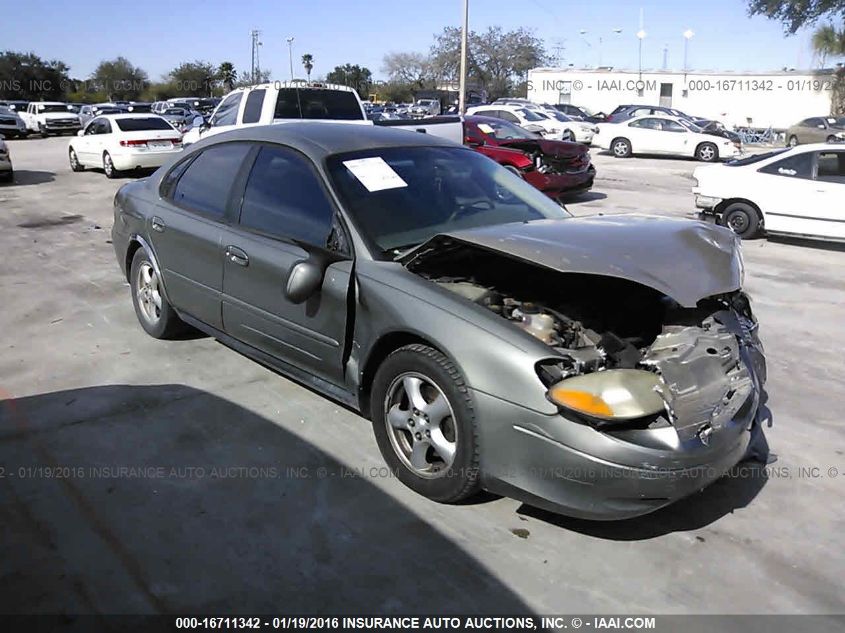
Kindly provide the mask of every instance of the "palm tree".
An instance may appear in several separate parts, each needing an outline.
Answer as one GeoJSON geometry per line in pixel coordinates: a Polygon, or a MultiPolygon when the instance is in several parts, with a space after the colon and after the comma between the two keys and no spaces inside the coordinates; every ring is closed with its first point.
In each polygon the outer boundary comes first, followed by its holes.
{"type": "Polygon", "coordinates": [[[234,66],[231,62],[225,61],[218,66],[217,76],[218,80],[222,82],[227,92],[231,92],[234,88],[235,84],[237,81],[237,73],[234,66]]]}
{"type": "Polygon", "coordinates": [[[308,81],[310,82],[310,78],[311,72],[313,68],[313,55],[309,54],[304,54],[302,57],[302,63],[305,69],[307,76],[308,81]]]}
{"type": "Polygon", "coordinates": [[[812,39],[812,47],[819,59],[820,65],[824,66],[828,57],[834,57],[845,56],[845,25],[840,31],[832,24],[819,27],[813,34],[812,39]]]}

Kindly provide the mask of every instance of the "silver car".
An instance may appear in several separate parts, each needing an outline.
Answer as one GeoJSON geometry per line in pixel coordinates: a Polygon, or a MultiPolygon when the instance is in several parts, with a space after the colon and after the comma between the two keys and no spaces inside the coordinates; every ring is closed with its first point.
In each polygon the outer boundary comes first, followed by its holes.
{"type": "Polygon", "coordinates": [[[0,182],[13,182],[14,178],[14,174],[13,167],[8,146],[5,142],[4,137],[0,135],[0,182]]]}
{"type": "Polygon", "coordinates": [[[5,106],[0,106],[0,134],[7,138],[27,137],[27,132],[26,126],[23,120],[17,112],[5,106]]]}
{"type": "Polygon", "coordinates": [[[305,123],[243,128],[199,141],[145,180],[125,184],[116,195],[112,239],[141,327],[154,338],[170,337],[188,323],[236,350],[354,408],[370,419],[383,457],[399,479],[415,491],[440,502],[456,502],[484,489],[570,515],[593,519],[619,519],[648,513],[706,487],[745,457],[752,439],[759,440],[765,364],[750,303],[742,290],[743,266],[737,237],[727,229],[689,220],[627,215],[575,218],[526,182],[474,150],[428,135],[377,127],[305,123]]]}

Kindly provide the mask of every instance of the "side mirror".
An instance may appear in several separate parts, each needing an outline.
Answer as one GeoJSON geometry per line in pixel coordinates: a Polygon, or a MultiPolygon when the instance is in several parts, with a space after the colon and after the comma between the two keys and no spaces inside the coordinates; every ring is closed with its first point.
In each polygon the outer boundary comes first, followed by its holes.
{"type": "Polygon", "coordinates": [[[485,144],[483,140],[476,139],[467,135],[464,139],[465,144],[470,147],[479,147],[485,144]]]}
{"type": "Polygon", "coordinates": [[[295,304],[302,303],[318,291],[322,284],[323,278],[323,270],[312,261],[304,260],[295,264],[291,270],[286,284],[285,291],[287,298],[295,304]]]}
{"type": "Polygon", "coordinates": [[[205,125],[205,121],[203,117],[201,116],[197,116],[193,118],[192,123],[192,127],[201,127],[205,125]]]}
{"type": "Polygon", "coordinates": [[[80,130],[77,132],[77,136],[84,136],[85,132],[84,130],[80,130]]]}

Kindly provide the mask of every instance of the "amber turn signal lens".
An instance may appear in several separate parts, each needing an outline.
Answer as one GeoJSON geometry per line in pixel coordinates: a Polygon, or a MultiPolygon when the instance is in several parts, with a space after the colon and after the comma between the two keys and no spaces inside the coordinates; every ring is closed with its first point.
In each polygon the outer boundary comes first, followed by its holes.
{"type": "Polygon", "coordinates": [[[550,395],[552,400],[561,406],[591,415],[602,417],[613,417],[613,410],[598,396],[587,392],[570,390],[559,384],[551,388],[550,395]]]}

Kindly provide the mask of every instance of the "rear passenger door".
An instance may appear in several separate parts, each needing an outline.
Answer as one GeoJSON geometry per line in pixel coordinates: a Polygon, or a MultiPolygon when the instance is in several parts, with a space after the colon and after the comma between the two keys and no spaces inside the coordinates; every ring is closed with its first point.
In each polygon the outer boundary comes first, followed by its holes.
{"type": "Polygon", "coordinates": [[[154,214],[148,221],[147,232],[161,268],[168,297],[176,308],[217,329],[222,329],[221,298],[223,275],[223,257],[221,247],[224,224],[236,219],[236,205],[233,201],[233,184],[237,179],[252,146],[248,143],[232,142],[213,145],[176,165],[163,179],[160,192],[161,197],[154,214]]]}
{"type": "Polygon", "coordinates": [[[830,148],[832,149],[815,152],[816,161],[815,184],[814,194],[815,202],[810,212],[813,223],[814,234],[830,238],[845,239],[845,148],[830,148]]]}
{"type": "Polygon", "coordinates": [[[226,229],[221,247],[225,257],[223,280],[223,319],[225,331],[233,337],[282,360],[338,385],[343,385],[342,355],[346,332],[347,300],[352,271],[352,261],[334,204],[310,160],[292,148],[276,145],[261,145],[243,187],[238,224],[226,229]],[[285,294],[286,283],[292,268],[299,262],[311,259],[325,270],[321,289],[305,302],[295,305],[285,294]]]}

